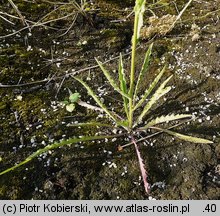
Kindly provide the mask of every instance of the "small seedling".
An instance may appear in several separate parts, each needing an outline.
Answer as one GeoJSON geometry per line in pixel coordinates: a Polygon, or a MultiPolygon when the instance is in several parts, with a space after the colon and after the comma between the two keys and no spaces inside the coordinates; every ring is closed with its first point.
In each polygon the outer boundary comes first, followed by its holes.
{"type": "Polygon", "coordinates": [[[75,103],[77,103],[78,99],[79,101],[80,95],[79,93],[74,93],[70,92],[69,100],[62,101],[61,103],[65,105],[63,106],[65,106],[67,111],[69,112],[73,112],[75,109],[75,103]]]}

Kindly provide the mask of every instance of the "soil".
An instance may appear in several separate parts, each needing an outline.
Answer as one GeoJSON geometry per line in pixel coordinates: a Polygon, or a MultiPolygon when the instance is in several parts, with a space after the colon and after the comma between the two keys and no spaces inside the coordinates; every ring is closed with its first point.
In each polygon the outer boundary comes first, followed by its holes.
{"type": "MultiPolygon", "coordinates": [[[[118,146],[130,142],[129,137],[77,144],[64,147],[45,153],[23,166],[0,177],[0,199],[22,199],[212,199],[220,199],[220,193],[220,47],[220,0],[208,1],[202,0],[193,2],[173,28],[165,33],[155,29],[148,35],[143,33],[137,49],[137,68],[141,67],[145,53],[149,45],[154,42],[151,66],[146,78],[141,87],[142,92],[166,63],[168,67],[165,77],[174,74],[171,84],[173,89],[164,100],[160,100],[147,117],[151,118],[171,113],[190,113],[197,117],[193,122],[179,126],[175,131],[211,140],[214,144],[195,144],[179,140],[165,134],[150,138],[139,144],[148,174],[148,180],[151,185],[151,192],[147,196],[140,175],[137,157],[133,145],[118,152],[118,146]]],[[[116,77],[119,53],[122,53],[127,74],[129,70],[131,42],[134,17],[131,13],[135,1],[94,0],[88,2],[83,13],[79,12],[74,19],[74,5],[64,5],[48,15],[43,21],[58,20],[39,26],[25,28],[27,23],[31,26],[32,22],[24,23],[20,20],[1,14],[8,20],[0,19],[0,159],[0,170],[2,171],[21,161],[38,149],[59,140],[77,136],[113,132],[94,127],[78,128],[68,127],[69,123],[90,121],[97,119],[104,122],[103,115],[77,105],[73,113],[68,113],[60,102],[69,98],[69,91],[79,92],[83,101],[96,105],[83,87],[71,76],[79,76],[89,84],[93,90],[103,97],[105,104],[120,113],[123,108],[120,96],[110,87],[96,63],[95,57],[103,62],[107,61],[105,65],[116,77]],[[63,16],[67,18],[58,19],[63,16]]],[[[14,1],[22,15],[30,21],[35,22],[58,7],[48,1],[14,1]]],[[[151,1],[145,14],[145,30],[149,27],[149,17],[155,16],[177,15],[188,1],[162,1],[151,1]]],[[[0,11],[19,16],[6,0],[0,5],[0,11]]],[[[145,134],[139,134],[139,138],[154,133],[148,130],[145,134]]]]}

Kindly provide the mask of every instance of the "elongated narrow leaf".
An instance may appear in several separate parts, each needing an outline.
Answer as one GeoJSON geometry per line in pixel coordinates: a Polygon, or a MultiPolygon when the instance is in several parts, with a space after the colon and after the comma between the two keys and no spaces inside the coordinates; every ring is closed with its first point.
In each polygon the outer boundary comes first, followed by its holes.
{"type": "Polygon", "coordinates": [[[88,109],[94,110],[95,111],[104,112],[102,108],[89,104],[83,101],[79,100],[78,102],[77,100],[77,104],[79,104],[79,105],[84,107],[88,109]]]}
{"type": "MultiPolygon", "coordinates": [[[[124,71],[123,62],[121,53],[120,52],[119,66],[118,70],[119,74],[120,88],[123,93],[126,94],[128,93],[127,85],[124,71]]],[[[127,98],[123,96],[124,106],[125,111],[128,118],[128,102],[129,102],[127,98]]]]}
{"type": "Polygon", "coordinates": [[[123,93],[127,94],[127,90],[128,92],[127,87],[126,78],[125,76],[123,62],[122,55],[120,52],[119,67],[119,75],[120,87],[123,92],[123,93]]]}
{"type": "Polygon", "coordinates": [[[117,125],[124,127],[127,131],[127,129],[129,125],[129,124],[128,120],[122,120],[124,121],[119,121],[118,120],[117,125]]]}
{"type": "Polygon", "coordinates": [[[32,154],[23,161],[16,165],[5,170],[1,172],[0,171],[0,175],[2,175],[11,171],[29,162],[40,155],[51,150],[61,147],[65,145],[69,145],[81,142],[89,141],[94,140],[104,139],[107,138],[112,138],[116,136],[112,135],[110,136],[87,136],[80,138],[73,138],[66,140],[64,140],[60,142],[56,142],[50,145],[48,145],[44,148],[38,150],[32,154]]]}
{"type": "Polygon", "coordinates": [[[73,127],[83,127],[92,126],[97,127],[95,126],[100,127],[106,127],[115,128],[115,126],[108,124],[106,124],[98,122],[88,122],[84,123],[81,123],[69,124],[66,126],[73,127]]]}
{"type": "Polygon", "coordinates": [[[114,116],[106,107],[100,100],[98,97],[93,91],[85,82],[80,79],[76,77],[73,78],[76,79],[78,81],[87,89],[88,93],[96,102],[103,110],[106,114],[116,122],[117,122],[116,118],[114,116]]]}
{"type": "Polygon", "coordinates": [[[140,35],[140,31],[143,25],[143,15],[145,10],[145,6],[146,0],[136,0],[136,4],[134,9],[135,15],[136,18],[137,16],[137,38],[135,39],[139,39],[140,35]]]}
{"type": "Polygon", "coordinates": [[[172,74],[170,77],[163,82],[153,95],[148,103],[147,103],[142,112],[138,118],[137,123],[136,121],[135,125],[141,122],[143,118],[151,108],[153,104],[155,104],[158,100],[161,97],[167,93],[171,90],[171,87],[170,86],[165,88],[165,86],[169,81],[172,77],[172,74]]]}
{"type": "Polygon", "coordinates": [[[185,118],[189,118],[193,116],[192,115],[186,114],[180,114],[174,115],[176,114],[172,114],[164,116],[157,117],[157,118],[152,120],[143,127],[139,129],[142,130],[144,130],[152,126],[154,126],[158,124],[165,123],[163,122],[168,122],[181,119],[185,118]]]}
{"type": "Polygon", "coordinates": [[[176,137],[182,140],[195,143],[211,144],[213,143],[213,142],[209,140],[195,137],[182,134],[169,130],[165,129],[160,129],[163,131],[166,133],[167,133],[176,137]]]}
{"type": "MultiPolygon", "coordinates": [[[[89,104],[83,101],[79,100],[78,102],[77,100],[77,104],[79,104],[79,105],[84,107],[88,109],[95,110],[93,111],[98,111],[103,113],[104,111],[102,108],[89,104]]],[[[123,118],[117,114],[115,112],[111,111],[112,115],[113,115],[118,118],[118,119],[123,120],[123,118]]]]}
{"type": "Polygon", "coordinates": [[[143,96],[139,102],[137,104],[134,109],[135,110],[141,106],[145,101],[146,99],[154,89],[159,81],[163,75],[166,69],[166,66],[163,67],[163,68],[154,80],[150,85],[148,89],[146,89],[143,96]]]}
{"type": "Polygon", "coordinates": [[[149,66],[150,58],[152,52],[153,42],[149,47],[146,53],[143,65],[142,66],[141,70],[139,74],[138,80],[136,84],[134,96],[134,100],[135,99],[137,94],[138,94],[138,89],[139,91],[140,84],[142,81],[147,71],[149,66]]]}
{"type": "Polygon", "coordinates": [[[105,76],[114,89],[114,90],[118,92],[123,96],[129,99],[129,98],[128,94],[123,93],[120,89],[115,81],[110,74],[104,67],[101,62],[100,62],[96,59],[97,62],[99,66],[103,72],[105,76]]]}
{"type": "Polygon", "coordinates": [[[139,165],[142,177],[144,183],[144,187],[147,194],[149,194],[150,190],[150,186],[147,180],[147,172],[144,165],[143,160],[141,156],[141,154],[139,150],[138,146],[135,140],[133,138],[132,141],[135,147],[137,156],[138,158],[139,165]]]}

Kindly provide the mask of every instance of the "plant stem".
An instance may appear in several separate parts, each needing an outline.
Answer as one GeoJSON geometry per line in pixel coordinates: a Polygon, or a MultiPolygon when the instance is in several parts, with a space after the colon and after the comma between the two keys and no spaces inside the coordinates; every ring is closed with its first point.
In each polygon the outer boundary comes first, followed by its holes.
{"type": "Polygon", "coordinates": [[[130,78],[130,82],[129,97],[130,95],[129,104],[129,126],[130,130],[132,128],[133,120],[133,103],[134,97],[133,99],[134,84],[135,66],[135,62],[136,50],[137,42],[138,24],[138,14],[135,14],[134,29],[134,31],[132,39],[132,48],[131,65],[130,78]]]}
{"type": "MultiPolygon", "coordinates": [[[[145,140],[155,136],[163,133],[163,131],[158,131],[160,132],[156,132],[140,139],[136,140],[136,143],[138,143],[145,140]]],[[[187,120],[179,123],[165,129],[171,129],[179,126],[189,122],[193,120],[194,119],[189,119],[191,120],[187,120]]],[[[130,146],[134,143],[132,142],[126,144],[122,146],[119,147],[122,149],[126,147],[130,146]]],[[[194,118],[196,119],[199,117],[194,118]]]]}
{"type": "Polygon", "coordinates": [[[137,144],[136,141],[132,135],[131,139],[133,144],[134,144],[136,152],[138,159],[140,169],[142,177],[142,178],[144,185],[145,190],[148,195],[150,191],[150,185],[147,180],[147,172],[144,165],[143,160],[141,156],[141,154],[137,144]]]}

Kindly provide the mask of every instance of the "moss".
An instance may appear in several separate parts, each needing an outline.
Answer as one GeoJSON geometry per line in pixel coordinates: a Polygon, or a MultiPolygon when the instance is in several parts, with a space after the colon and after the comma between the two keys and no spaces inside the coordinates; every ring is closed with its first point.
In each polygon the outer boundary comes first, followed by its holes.
{"type": "Polygon", "coordinates": [[[6,107],[6,103],[4,102],[0,102],[0,110],[4,110],[6,107]]]}
{"type": "Polygon", "coordinates": [[[110,6],[111,5],[118,5],[122,7],[129,7],[134,6],[135,2],[135,0],[126,0],[122,1],[112,0],[101,0],[98,2],[103,2],[103,4],[106,4],[110,6]]]}
{"type": "Polygon", "coordinates": [[[14,84],[18,82],[21,77],[24,79],[29,78],[30,78],[31,75],[34,79],[38,78],[38,79],[42,76],[42,72],[39,71],[42,64],[40,61],[40,55],[42,58],[42,56],[39,50],[35,49],[31,51],[27,51],[27,48],[22,46],[19,44],[13,44],[8,48],[4,48],[0,50],[0,59],[1,57],[0,68],[4,76],[1,76],[0,81],[3,83],[9,83],[14,84]]]}
{"type": "Polygon", "coordinates": [[[15,0],[14,2],[17,6],[18,8],[22,13],[23,14],[32,14],[32,16],[36,15],[38,16],[43,13],[47,13],[51,11],[52,9],[52,5],[48,5],[50,4],[40,2],[40,1],[36,3],[28,2],[23,2],[15,0]]]}

